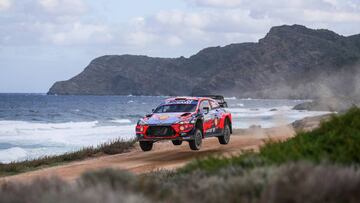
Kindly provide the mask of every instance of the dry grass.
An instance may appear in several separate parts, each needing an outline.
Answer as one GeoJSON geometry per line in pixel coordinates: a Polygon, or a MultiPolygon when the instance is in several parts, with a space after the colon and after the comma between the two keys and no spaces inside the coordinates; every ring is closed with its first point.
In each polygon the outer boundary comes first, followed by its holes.
{"type": "Polygon", "coordinates": [[[292,202],[296,203],[311,202],[360,202],[360,170],[354,167],[323,164],[316,165],[305,162],[286,164],[278,167],[274,166],[262,167],[249,170],[238,167],[231,167],[223,168],[216,174],[203,171],[196,171],[186,174],[182,174],[166,171],[160,171],[149,174],[138,176],[123,171],[107,170],[85,174],[76,183],[70,184],[57,179],[45,180],[38,180],[30,184],[8,183],[0,186],[0,202],[80,202],[95,203],[100,202],[104,203],[121,202],[185,202],[189,203],[202,202],[218,203],[229,202],[238,202],[261,203],[266,202],[283,203],[292,202]]]}

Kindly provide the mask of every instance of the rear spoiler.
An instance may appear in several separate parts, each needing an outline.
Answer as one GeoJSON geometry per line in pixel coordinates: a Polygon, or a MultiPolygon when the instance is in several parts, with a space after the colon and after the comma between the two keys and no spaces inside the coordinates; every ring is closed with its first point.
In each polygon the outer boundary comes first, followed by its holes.
{"type": "Polygon", "coordinates": [[[199,97],[207,97],[213,99],[217,101],[221,107],[226,108],[228,107],[228,105],[223,96],[219,95],[202,95],[199,97]]]}

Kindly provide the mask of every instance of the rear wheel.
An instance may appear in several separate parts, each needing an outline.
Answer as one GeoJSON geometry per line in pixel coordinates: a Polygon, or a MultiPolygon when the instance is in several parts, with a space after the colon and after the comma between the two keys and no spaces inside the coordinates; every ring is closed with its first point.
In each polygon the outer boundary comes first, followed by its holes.
{"type": "Polygon", "coordinates": [[[143,151],[151,151],[153,146],[153,142],[147,141],[139,141],[140,147],[143,151]]]}
{"type": "Polygon", "coordinates": [[[172,140],[173,145],[181,145],[182,144],[182,140],[172,140]]]}
{"type": "Polygon", "coordinates": [[[193,150],[200,150],[202,142],[202,131],[200,129],[196,129],[195,134],[194,140],[190,140],[189,143],[190,148],[193,150]]]}
{"type": "Polygon", "coordinates": [[[224,130],[223,135],[218,137],[219,143],[225,145],[229,143],[230,139],[230,127],[228,123],[227,121],[224,127],[224,130]]]}

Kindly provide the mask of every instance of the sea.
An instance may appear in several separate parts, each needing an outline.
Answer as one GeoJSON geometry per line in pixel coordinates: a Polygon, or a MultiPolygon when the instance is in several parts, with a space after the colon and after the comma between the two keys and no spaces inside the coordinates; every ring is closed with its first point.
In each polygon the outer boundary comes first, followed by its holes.
{"type": "MultiPolygon", "coordinates": [[[[61,96],[41,94],[0,94],[0,163],[7,163],[34,159],[46,156],[56,155],[81,149],[85,147],[94,146],[117,139],[128,140],[134,139],[135,124],[139,118],[148,113],[163,101],[168,96],[61,96]]],[[[321,115],[329,112],[313,111],[301,111],[291,109],[296,105],[305,102],[304,100],[279,100],[257,99],[229,97],[225,98],[229,105],[228,110],[233,114],[233,128],[248,128],[254,125],[268,128],[287,124],[305,117],[321,115]]]]}

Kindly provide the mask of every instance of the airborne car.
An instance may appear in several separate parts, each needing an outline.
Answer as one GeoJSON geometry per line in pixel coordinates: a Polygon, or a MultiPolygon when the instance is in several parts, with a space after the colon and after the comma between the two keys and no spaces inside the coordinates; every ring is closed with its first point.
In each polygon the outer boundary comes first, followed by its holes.
{"type": "Polygon", "coordinates": [[[232,118],[231,113],[227,112],[217,101],[209,97],[177,97],[167,99],[149,114],[139,120],[136,126],[136,135],[142,150],[147,151],[151,150],[155,142],[163,140],[171,140],[174,145],[180,145],[186,140],[192,150],[199,150],[202,143],[202,139],[210,137],[217,137],[220,144],[228,144],[230,140],[230,134],[232,134],[232,118]]]}

